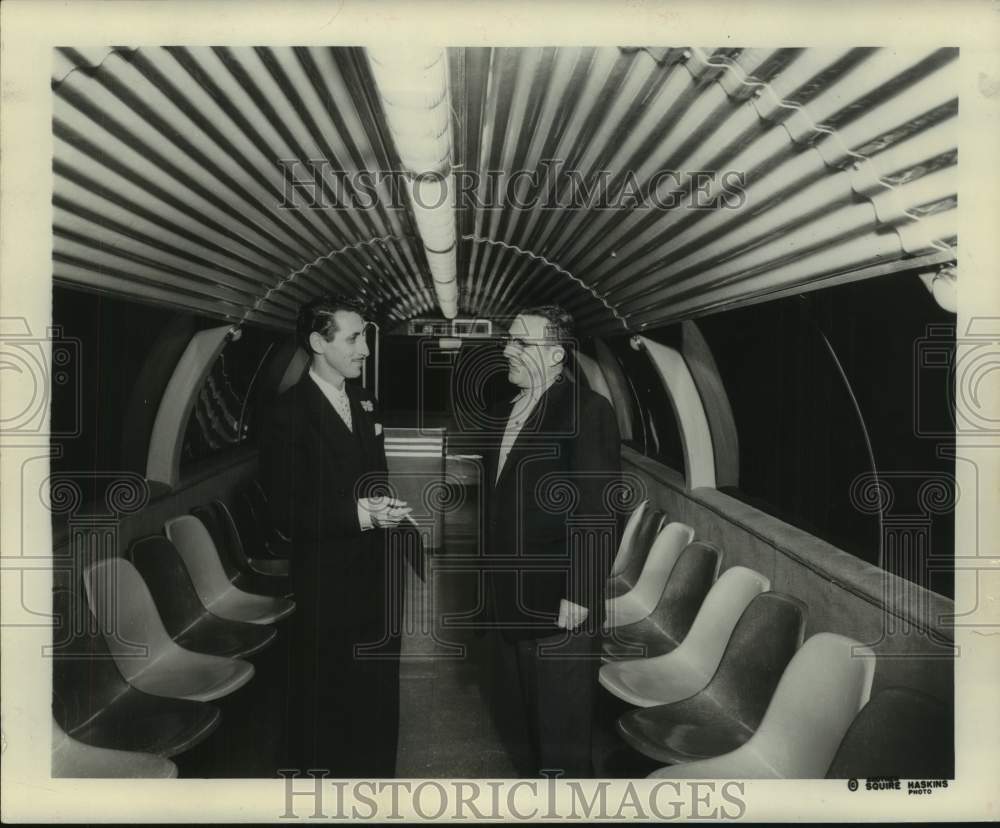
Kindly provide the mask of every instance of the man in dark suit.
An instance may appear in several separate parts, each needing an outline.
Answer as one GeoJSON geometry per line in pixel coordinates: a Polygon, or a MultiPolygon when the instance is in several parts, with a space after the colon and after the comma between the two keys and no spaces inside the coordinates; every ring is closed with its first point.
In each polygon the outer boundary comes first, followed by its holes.
{"type": "Polygon", "coordinates": [[[611,404],[573,377],[573,318],[557,305],[527,309],[514,318],[503,354],[508,363],[508,380],[520,390],[515,398],[492,409],[490,420],[496,427],[492,448],[486,456],[484,484],[489,492],[485,538],[488,603],[492,603],[494,661],[494,710],[498,726],[523,775],[536,776],[542,770],[560,771],[568,777],[591,777],[591,732],[599,662],[599,635],[603,618],[604,584],[618,536],[610,495],[620,476],[620,438],[611,404]]]}
{"type": "Polygon", "coordinates": [[[386,457],[376,403],[369,392],[345,381],[360,376],[368,353],[362,309],[350,301],[328,296],[302,307],[298,321],[298,339],[312,359],[307,374],[276,400],[262,450],[262,474],[277,523],[289,531],[293,546],[291,570],[298,609],[293,617],[288,702],[289,725],[287,762],[296,769],[326,769],[332,777],[390,777],[394,775],[399,709],[399,622],[402,604],[402,580],[397,558],[389,555],[386,530],[396,526],[409,511],[404,503],[385,497],[386,457]]]}

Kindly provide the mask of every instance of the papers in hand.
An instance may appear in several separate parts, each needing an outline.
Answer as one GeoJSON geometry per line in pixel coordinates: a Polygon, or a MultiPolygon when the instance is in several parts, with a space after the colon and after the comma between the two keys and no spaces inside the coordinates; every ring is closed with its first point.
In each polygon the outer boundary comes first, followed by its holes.
{"type": "Polygon", "coordinates": [[[381,528],[390,528],[399,524],[402,519],[409,515],[412,510],[405,502],[394,498],[376,497],[372,498],[360,498],[359,505],[368,512],[374,525],[381,528]]]}

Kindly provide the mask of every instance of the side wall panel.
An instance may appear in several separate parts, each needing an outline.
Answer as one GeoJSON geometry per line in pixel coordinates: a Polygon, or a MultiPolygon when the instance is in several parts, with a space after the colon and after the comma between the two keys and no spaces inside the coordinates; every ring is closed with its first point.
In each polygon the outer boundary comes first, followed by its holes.
{"type": "MultiPolygon", "coordinates": [[[[117,527],[117,555],[124,556],[132,542],[138,538],[153,534],[162,534],[164,522],[170,518],[189,513],[192,508],[207,503],[217,498],[231,504],[237,494],[253,479],[257,472],[257,453],[254,449],[241,452],[238,458],[228,457],[224,466],[217,464],[203,470],[201,474],[185,482],[175,490],[158,496],[154,493],[150,501],[140,512],[122,518],[117,527]]],[[[67,547],[67,532],[65,527],[53,529],[54,554],[58,557],[72,554],[67,547]]],[[[55,569],[54,576],[56,586],[71,586],[64,582],[69,577],[65,570],[55,569]]],[[[75,561],[75,572],[82,573],[83,557],[88,554],[88,549],[73,551],[79,559],[75,561]]]]}
{"type": "Polygon", "coordinates": [[[694,528],[696,538],[712,542],[723,551],[723,570],[738,564],[755,569],[771,579],[772,589],[796,596],[809,606],[806,635],[827,631],[843,634],[872,647],[879,657],[873,692],[892,685],[916,688],[950,703],[954,692],[950,629],[935,620],[954,610],[950,600],[910,585],[820,540],[713,489],[685,490],[656,469],[656,465],[626,448],[622,468],[639,476],[645,484],[650,502],[664,510],[670,520],[680,520],[694,528]]]}

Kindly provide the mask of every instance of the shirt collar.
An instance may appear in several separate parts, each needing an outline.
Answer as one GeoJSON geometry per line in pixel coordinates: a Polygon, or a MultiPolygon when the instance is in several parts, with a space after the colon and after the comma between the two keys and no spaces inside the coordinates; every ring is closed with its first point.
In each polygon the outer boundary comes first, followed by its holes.
{"type": "Polygon", "coordinates": [[[316,383],[319,388],[327,394],[332,394],[339,397],[346,397],[346,380],[343,387],[338,388],[333,384],[321,377],[311,367],[308,372],[311,379],[316,383]]]}

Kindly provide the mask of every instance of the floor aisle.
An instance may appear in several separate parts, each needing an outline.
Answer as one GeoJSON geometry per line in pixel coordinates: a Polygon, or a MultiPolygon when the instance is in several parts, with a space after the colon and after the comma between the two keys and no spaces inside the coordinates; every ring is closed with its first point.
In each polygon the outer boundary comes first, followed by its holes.
{"type": "Polygon", "coordinates": [[[444,626],[445,617],[476,608],[478,575],[472,571],[455,571],[455,558],[474,555],[479,545],[477,487],[465,488],[462,507],[446,513],[444,541],[429,565],[426,584],[408,572],[404,634],[402,643],[400,740],[397,762],[397,777],[420,777],[509,778],[517,775],[494,730],[483,694],[482,643],[471,630],[444,626]]]}
{"type": "MultiPolygon", "coordinates": [[[[425,584],[408,571],[405,617],[408,623],[402,639],[400,740],[396,776],[412,778],[515,778],[518,774],[491,721],[483,687],[486,676],[484,642],[468,629],[455,629],[454,616],[476,610],[480,573],[457,565],[462,558],[476,555],[479,546],[478,487],[470,486],[453,499],[462,502],[461,508],[446,513],[443,547],[436,552],[425,584]],[[442,622],[451,616],[451,626],[442,622]]],[[[593,753],[595,771],[600,777],[642,778],[660,765],[628,748],[615,731],[615,718],[628,707],[599,689],[593,753]]]]}

